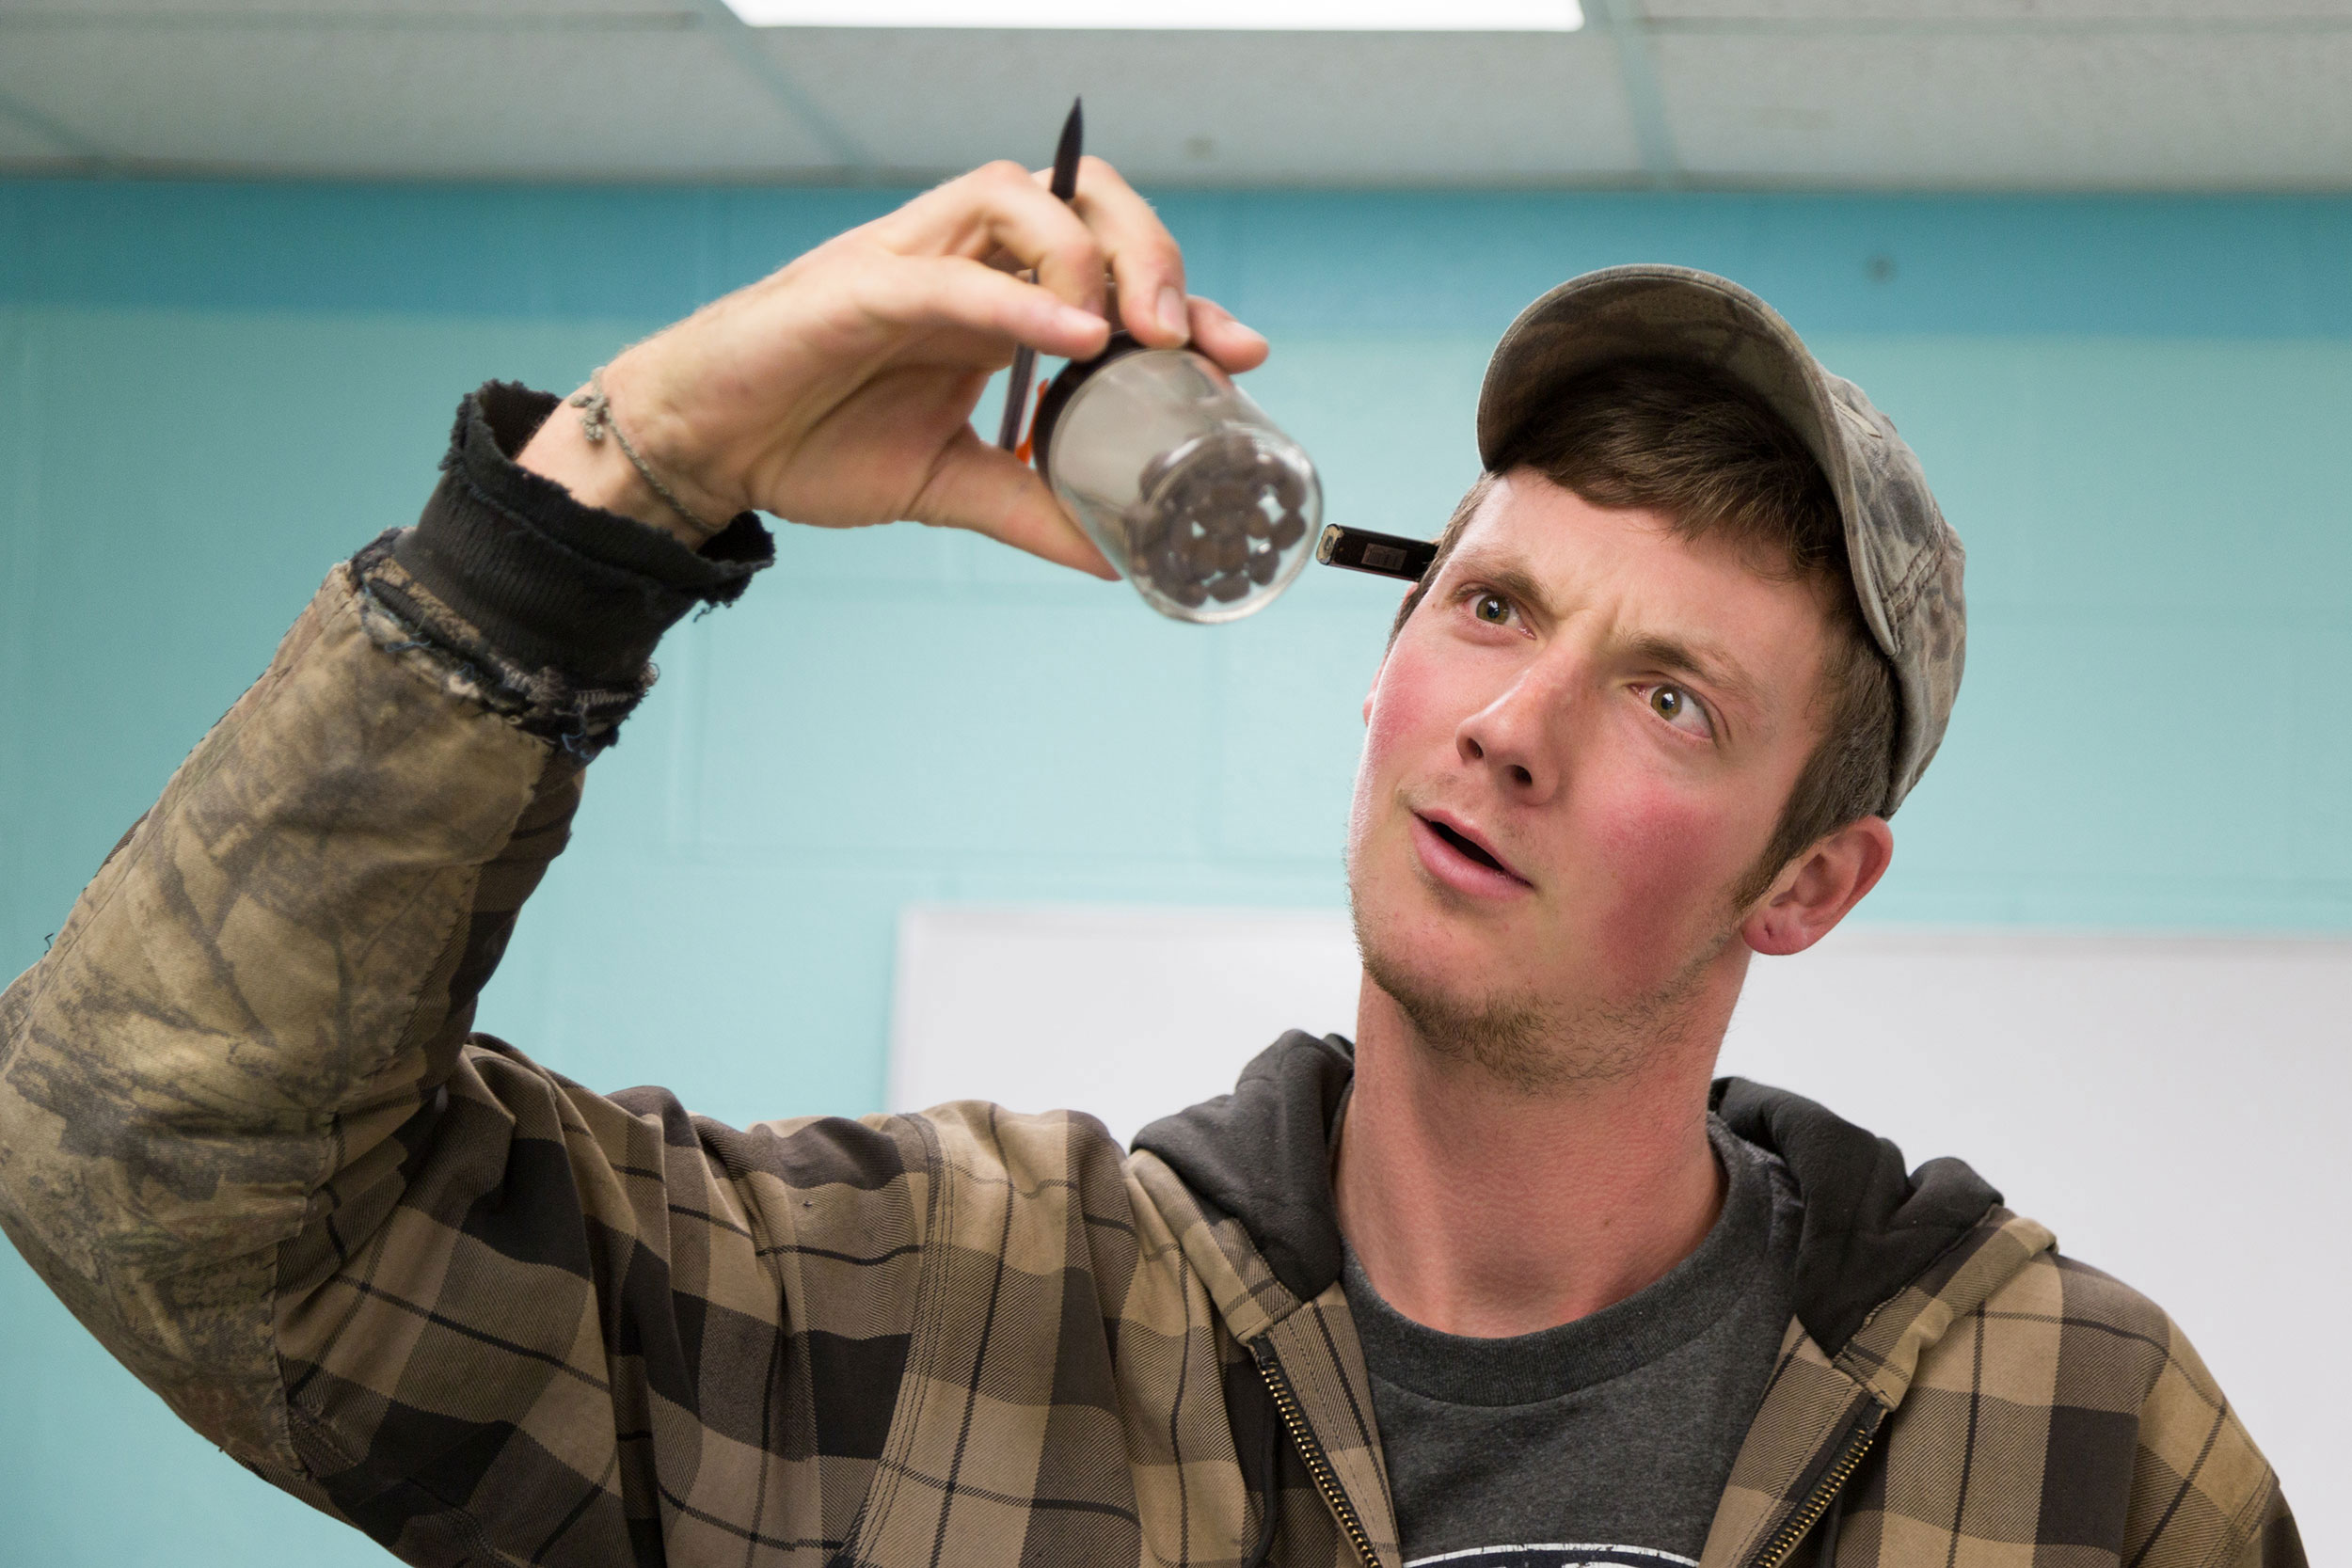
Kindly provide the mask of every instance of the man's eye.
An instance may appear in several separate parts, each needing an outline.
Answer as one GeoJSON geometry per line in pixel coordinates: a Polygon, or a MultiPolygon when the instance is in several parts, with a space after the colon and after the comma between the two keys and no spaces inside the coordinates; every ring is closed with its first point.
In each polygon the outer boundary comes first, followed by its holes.
{"type": "Polygon", "coordinates": [[[1712,736],[1712,725],[1703,705],[1685,689],[1672,685],[1661,684],[1648,689],[1647,700],[1654,712],[1670,723],[1690,733],[1705,736],[1712,736]]]}
{"type": "Polygon", "coordinates": [[[1494,625],[1502,625],[1510,618],[1511,603],[1501,594],[1489,592],[1478,594],[1472,601],[1473,614],[1482,621],[1494,625]]]}

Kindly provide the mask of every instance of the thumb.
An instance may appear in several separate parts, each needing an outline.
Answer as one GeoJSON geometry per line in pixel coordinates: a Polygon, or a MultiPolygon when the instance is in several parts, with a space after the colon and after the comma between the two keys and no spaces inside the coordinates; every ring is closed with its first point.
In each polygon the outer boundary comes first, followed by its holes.
{"type": "Polygon", "coordinates": [[[1112,580],[1120,576],[1100,549],[1088,538],[1047,484],[1028,464],[985,441],[967,424],[946,443],[909,513],[910,520],[977,532],[1054,562],[1112,580]]]}

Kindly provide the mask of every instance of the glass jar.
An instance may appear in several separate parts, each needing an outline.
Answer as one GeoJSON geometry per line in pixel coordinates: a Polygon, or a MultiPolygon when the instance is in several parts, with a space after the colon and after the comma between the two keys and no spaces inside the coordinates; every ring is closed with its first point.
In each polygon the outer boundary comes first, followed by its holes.
{"type": "Polygon", "coordinates": [[[1190,349],[1147,349],[1120,332],[1101,356],[1067,367],[1041,393],[1033,436],[1034,464],[1091,539],[1152,608],[1175,619],[1208,625],[1234,620],[1262,609],[1288,588],[1311,555],[1323,511],[1318,475],[1311,460],[1216,364],[1190,349]]]}

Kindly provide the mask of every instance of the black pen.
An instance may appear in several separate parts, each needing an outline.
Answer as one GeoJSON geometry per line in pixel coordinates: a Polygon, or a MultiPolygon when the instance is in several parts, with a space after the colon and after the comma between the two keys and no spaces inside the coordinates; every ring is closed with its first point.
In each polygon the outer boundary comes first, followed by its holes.
{"type": "MultiPolygon", "coordinates": [[[[1004,451],[1014,451],[1018,447],[1036,356],[1033,349],[1025,345],[1018,348],[1010,369],[998,444],[1004,451]]],[[[1054,162],[1050,189],[1053,195],[1067,203],[1074,195],[1083,138],[1082,98],[1074,102],[1063,127],[1054,162]]]]}

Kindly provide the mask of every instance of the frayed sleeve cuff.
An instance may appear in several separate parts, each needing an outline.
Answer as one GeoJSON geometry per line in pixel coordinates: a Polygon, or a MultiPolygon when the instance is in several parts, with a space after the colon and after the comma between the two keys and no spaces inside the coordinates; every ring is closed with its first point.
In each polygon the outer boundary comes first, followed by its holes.
{"type": "Polygon", "coordinates": [[[665,532],[623,515],[580,504],[563,485],[519,467],[513,459],[561,404],[558,398],[511,383],[490,381],[460,404],[439,482],[416,526],[392,536],[389,555],[404,574],[468,628],[498,664],[546,674],[569,687],[616,689],[639,685],[660,635],[697,606],[731,604],[773,559],[773,539],[753,512],[741,513],[697,552],[665,532]]]}

